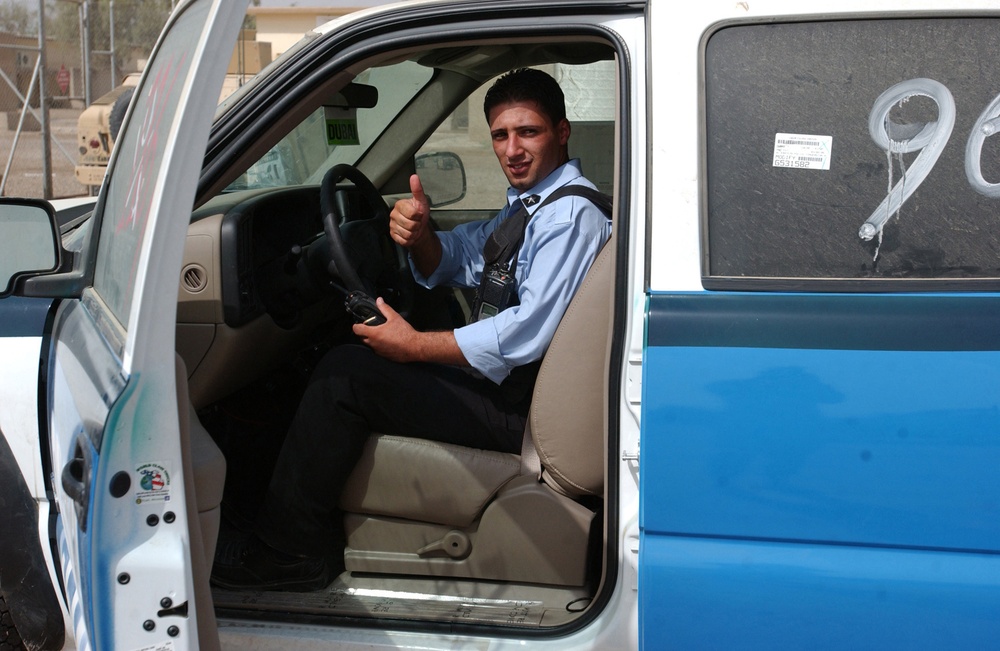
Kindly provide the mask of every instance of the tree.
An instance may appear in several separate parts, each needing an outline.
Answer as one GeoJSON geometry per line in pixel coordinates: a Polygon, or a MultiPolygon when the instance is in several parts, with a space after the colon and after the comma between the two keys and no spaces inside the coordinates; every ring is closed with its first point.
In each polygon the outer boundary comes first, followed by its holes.
{"type": "Polygon", "coordinates": [[[37,12],[23,2],[19,2],[15,0],[1,0],[0,5],[0,31],[12,34],[23,35],[37,34],[37,12]]]}
{"type": "MultiPolygon", "coordinates": [[[[148,55],[172,9],[172,0],[115,0],[113,4],[113,14],[115,34],[115,63],[119,70],[138,53],[148,55]]],[[[48,0],[46,16],[48,33],[51,37],[67,42],[80,42],[81,3],[86,2],[87,30],[89,37],[89,50],[94,51],[109,51],[111,47],[110,29],[111,17],[111,3],[107,0],[48,0]]]]}
{"type": "MultiPolygon", "coordinates": [[[[115,67],[119,70],[127,70],[127,64],[135,58],[145,58],[152,49],[177,0],[114,0],[113,7],[115,67]]],[[[80,41],[80,17],[81,3],[86,2],[91,51],[111,51],[110,29],[112,14],[111,2],[107,0],[47,0],[46,19],[49,36],[69,42],[80,41]]],[[[260,0],[250,0],[254,6],[259,6],[260,0]]],[[[0,0],[5,3],[13,0],[0,0]]]]}

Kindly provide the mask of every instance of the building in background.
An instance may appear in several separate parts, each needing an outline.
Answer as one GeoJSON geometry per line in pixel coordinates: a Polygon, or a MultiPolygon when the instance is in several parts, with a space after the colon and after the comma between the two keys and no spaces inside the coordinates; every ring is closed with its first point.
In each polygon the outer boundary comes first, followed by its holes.
{"type": "Polygon", "coordinates": [[[294,7],[287,2],[261,2],[260,6],[250,7],[247,12],[255,20],[257,33],[260,39],[271,43],[273,54],[276,58],[289,48],[307,32],[328,21],[363,8],[386,3],[370,0],[350,0],[342,4],[333,0],[320,4],[310,5],[303,2],[296,2],[294,7]]]}

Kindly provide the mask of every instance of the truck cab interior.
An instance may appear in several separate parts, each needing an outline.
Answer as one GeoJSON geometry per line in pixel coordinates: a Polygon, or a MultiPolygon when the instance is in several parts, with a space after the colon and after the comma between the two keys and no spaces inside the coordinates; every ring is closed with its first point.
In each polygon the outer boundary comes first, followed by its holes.
{"type": "MultiPolygon", "coordinates": [[[[190,431],[193,477],[206,575],[218,537],[246,529],[261,500],[285,432],[313,366],[330,347],[351,341],[353,317],[344,309],[345,291],[359,289],[383,297],[419,329],[451,329],[466,323],[472,296],[467,290],[417,288],[403,253],[386,234],[388,206],[408,194],[408,176],[419,172],[430,197],[434,226],[444,231],[469,220],[491,218],[502,204],[507,184],[494,156],[482,108],[483,94],[495,77],[515,67],[541,67],[561,82],[572,127],[569,156],[581,158],[585,174],[609,195],[619,186],[622,101],[618,95],[624,68],[613,41],[595,31],[438,43],[368,53],[287,93],[290,75],[277,70],[233,95],[220,109],[186,243],[177,312],[178,386],[190,431]],[[337,223],[323,224],[328,211],[337,223]]],[[[341,498],[346,533],[345,572],[317,593],[212,591],[211,600],[220,616],[328,622],[330,617],[379,618],[544,629],[568,625],[589,611],[608,578],[609,552],[614,550],[608,454],[612,449],[616,345],[615,274],[621,211],[615,210],[613,234],[560,325],[539,374],[521,456],[374,433],[341,498]]]]}

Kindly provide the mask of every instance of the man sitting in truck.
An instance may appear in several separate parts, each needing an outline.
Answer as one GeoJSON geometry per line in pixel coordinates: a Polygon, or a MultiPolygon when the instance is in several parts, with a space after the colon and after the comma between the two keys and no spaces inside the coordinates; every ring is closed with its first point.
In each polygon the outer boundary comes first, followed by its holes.
{"type": "Polygon", "coordinates": [[[390,215],[390,236],[408,251],[415,278],[426,287],[445,285],[479,288],[470,324],[450,331],[418,332],[380,298],[375,302],[386,321],[379,325],[355,324],[354,332],[366,346],[340,346],[329,352],[314,372],[285,441],[252,537],[220,544],[212,573],[213,584],[230,589],[313,590],[325,587],[343,567],[343,536],[337,507],[339,496],[370,434],[377,431],[499,451],[519,453],[537,368],[567,307],[611,232],[610,210],[566,150],[571,130],[561,89],[552,77],[536,69],[516,69],[499,78],[486,94],[484,108],[496,156],[510,184],[507,206],[490,220],[465,224],[449,232],[435,232],[429,224],[430,208],[418,176],[410,177],[411,198],[398,201],[390,215]]]}

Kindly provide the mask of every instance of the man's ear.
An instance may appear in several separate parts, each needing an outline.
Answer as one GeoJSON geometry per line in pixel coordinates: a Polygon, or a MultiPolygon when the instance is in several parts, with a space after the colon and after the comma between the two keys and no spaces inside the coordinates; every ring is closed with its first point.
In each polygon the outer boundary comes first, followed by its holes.
{"type": "Polygon", "coordinates": [[[571,131],[571,127],[569,121],[564,118],[556,125],[556,133],[557,133],[560,145],[565,146],[568,142],[571,131]]]}

